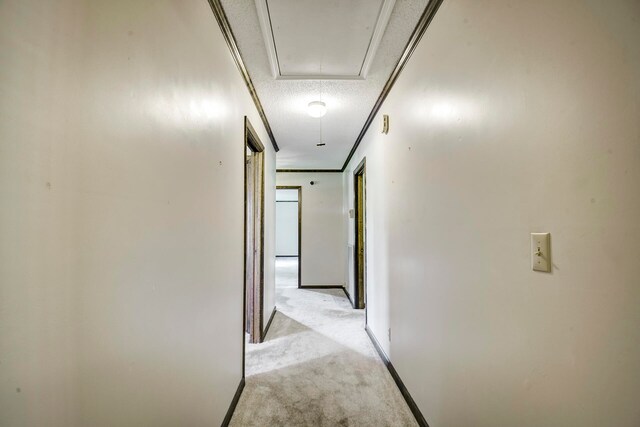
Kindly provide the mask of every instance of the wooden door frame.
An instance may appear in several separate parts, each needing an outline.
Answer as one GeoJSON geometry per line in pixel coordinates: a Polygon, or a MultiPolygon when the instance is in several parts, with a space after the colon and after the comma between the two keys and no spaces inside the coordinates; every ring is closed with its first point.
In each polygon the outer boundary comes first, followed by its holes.
{"type": "Polygon", "coordinates": [[[367,261],[366,238],[366,156],[355,169],[353,173],[354,185],[354,237],[354,291],[354,308],[360,308],[360,301],[361,297],[359,289],[359,280],[360,258],[358,251],[360,232],[358,224],[359,209],[358,198],[359,193],[358,186],[358,177],[362,176],[363,183],[362,187],[363,221],[362,231],[363,237],[362,277],[363,303],[365,311],[365,325],[367,318],[367,291],[366,287],[367,283],[367,274],[366,269],[367,261]]]}
{"type": "Polygon", "coordinates": [[[243,379],[244,377],[245,337],[247,325],[246,321],[247,317],[247,222],[247,179],[246,154],[247,148],[259,154],[260,170],[260,192],[262,196],[260,202],[260,235],[258,240],[260,249],[260,268],[258,280],[254,277],[254,287],[257,281],[258,290],[257,294],[258,302],[256,305],[254,301],[254,309],[253,322],[258,325],[257,342],[262,342],[264,337],[263,323],[264,301],[264,203],[265,199],[264,194],[264,146],[261,142],[255,130],[245,115],[244,120],[244,141],[242,153],[243,157],[244,191],[244,231],[243,235],[244,257],[243,262],[244,266],[243,285],[243,332],[242,337],[243,341],[243,379]]]}
{"type": "Polygon", "coordinates": [[[302,237],[302,186],[276,186],[276,190],[281,189],[298,189],[298,284],[298,288],[302,288],[302,279],[301,281],[302,273],[302,246],[301,244],[302,240],[301,235],[302,237]]]}

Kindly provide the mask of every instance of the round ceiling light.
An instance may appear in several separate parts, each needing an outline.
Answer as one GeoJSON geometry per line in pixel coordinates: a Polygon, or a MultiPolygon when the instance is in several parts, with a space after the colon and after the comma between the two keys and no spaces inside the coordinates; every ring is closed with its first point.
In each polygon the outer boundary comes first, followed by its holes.
{"type": "Polygon", "coordinates": [[[324,102],[320,101],[313,101],[308,104],[308,114],[312,117],[317,118],[321,117],[325,115],[327,111],[326,105],[324,102]]]}

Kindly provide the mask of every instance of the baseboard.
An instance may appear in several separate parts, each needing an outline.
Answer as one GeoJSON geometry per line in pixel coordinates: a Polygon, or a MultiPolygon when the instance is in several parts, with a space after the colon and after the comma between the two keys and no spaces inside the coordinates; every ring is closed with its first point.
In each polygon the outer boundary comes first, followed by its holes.
{"type": "Polygon", "coordinates": [[[356,308],[353,300],[346,287],[347,286],[343,286],[343,290],[344,292],[351,304],[354,309],[356,308]]]}
{"type": "Polygon", "coordinates": [[[277,310],[277,307],[274,306],[274,307],[264,330],[262,334],[261,341],[263,341],[267,334],[270,326],[275,315],[277,310]]]}
{"type": "Polygon", "coordinates": [[[365,330],[370,338],[380,357],[384,363],[395,382],[418,423],[422,427],[429,427],[429,425],[415,402],[386,354],[382,348],[379,342],[367,324],[365,330]]]}
{"type": "Polygon", "coordinates": [[[342,289],[345,294],[353,308],[355,308],[354,302],[353,301],[349,293],[344,285],[305,285],[298,288],[301,289],[342,289]]]}
{"type": "Polygon", "coordinates": [[[245,385],[245,378],[243,377],[240,382],[224,419],[220,427],[227,427],[231,420],[245,385]]]}
{"type": "Polygon", "coordinates": [[[345,287],[341,285],[303,285],[298,287],[300,288],[298,289],[342,289],[345,287]]]}

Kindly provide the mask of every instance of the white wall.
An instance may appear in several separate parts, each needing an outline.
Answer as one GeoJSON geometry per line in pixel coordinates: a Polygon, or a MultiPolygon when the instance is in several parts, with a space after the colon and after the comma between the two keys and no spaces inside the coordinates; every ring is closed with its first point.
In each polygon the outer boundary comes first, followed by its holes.
{"type": "MultiPolygon", "coordinates": [[[[266,327],[269,319],[275,307],[276,302],[275,279],[276,236],[276,153],[270,141],[258,116],[251,119],[255,126],[259,126],[260,132],[259,136],[265,148],[265,170],[264,177],[265,181],[264,186],[265,190],[264,241],[264,276],[263,327],[266,327]]],[[[251,110],[255,111],[255,107],[251,110]]]]}
{"type": "Polygon", "coordinates": [[[298,202],[286,201],[276,201],[276,256],[298,256],[298,202]]]}
{"type": "Polygon", "coordinates": [[[344,266],[346,255],[344,229],[344,216],[342,198],[342,173],[277,173],[276,181],[278,186],[302,186],[302,230],[301,234],[302,242],[301,258],[302,274],[302,285],[345,285],[344,266]],[[311,181],[315,181],[315,185],[310,185],[311,181]]]}
{"type": "MultiPolygon", "coordinates": [[[[640,26],[640,3],[631,0],[614,2],[545,0],[534,2],[447,0],[442,6],[344,174],[346,208],[353,207],[353,168],[367,156],[369,323],[431,426],[639,426],[640,412],[636,397],[640,395],[640,268],[637,245],[640,240],[640,26]],[[551,232],[554,270],[551,274],[530,271],[530,232],[551,232]],[[390,114],[391,129],[387,137],[379,132],[380,114],[390,114]],[[392,327],[392,342],[387,341],[388,327],[392,327]]],[[[348,238],[352,243],[354,221],[350,219],[348,238]]]]}
{"type": "Polygon", "coordinates": [[[9,0],[0,2],[0,290],[0,426],[83,426],[220,425],[241,378],[243,267],[243,116],[247,114],[266,146],[266,247],[267,317],[273,305],[275,197],[275,156],[257,113],[206,1],[155,1],[9,0]]]}

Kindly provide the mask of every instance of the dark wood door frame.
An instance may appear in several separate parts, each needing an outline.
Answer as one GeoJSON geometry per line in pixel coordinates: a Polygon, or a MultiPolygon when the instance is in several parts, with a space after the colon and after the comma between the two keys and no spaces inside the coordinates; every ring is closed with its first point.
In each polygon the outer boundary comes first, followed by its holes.
{"type": "Polygon", "coordinates": [[[301,244],[302,240],[301,235],[302,237],[302,186],[276,186],[276,189],[298,189],[298,288],[301,288],[301,284],[302,282],[301,278],[302,266],[302,246],[301,244]]]}
{"type": "Polygon", "coordinates": [[[244,266],[243,289],[243,377],[244,373],[245,337],[247,330],[247,316],[251,314],[253,327],[250,333],[250,342],[262,342],[264,333],[263,328],[264,294],[264,147],[246,115],[244,121],[244,141],[243,148],[244,180],[244,266]],[[249,218],[247,213],[249,205],[248,195],[247,156],[247,148],[257,155],[258,178],[257,189],[255,183],[252,187],[259,192],[259,228],[251,221],[255,232],[254,244],[259,248],[259,256],[253,258],[252,266],[254,270],[252,278],[252,301],[253,313],[248,313],[248,296],[247,289],[248,285],[247,274],[248,252],[247,243],[249,235],[247,235],[249,218]],[[255,262],[259,262],[259,269],[255,268],[255,262]]]}
{"type": "Polygon", "coordinates": [[[366,281],[366,176],[366,157],[361,162],[355,169],[353,174],[354,184],[354,228],[355,232],[354,249],[354,308],[365,309],[365,324],[366,322],[366,300],[367,296],[366,281]]]}

